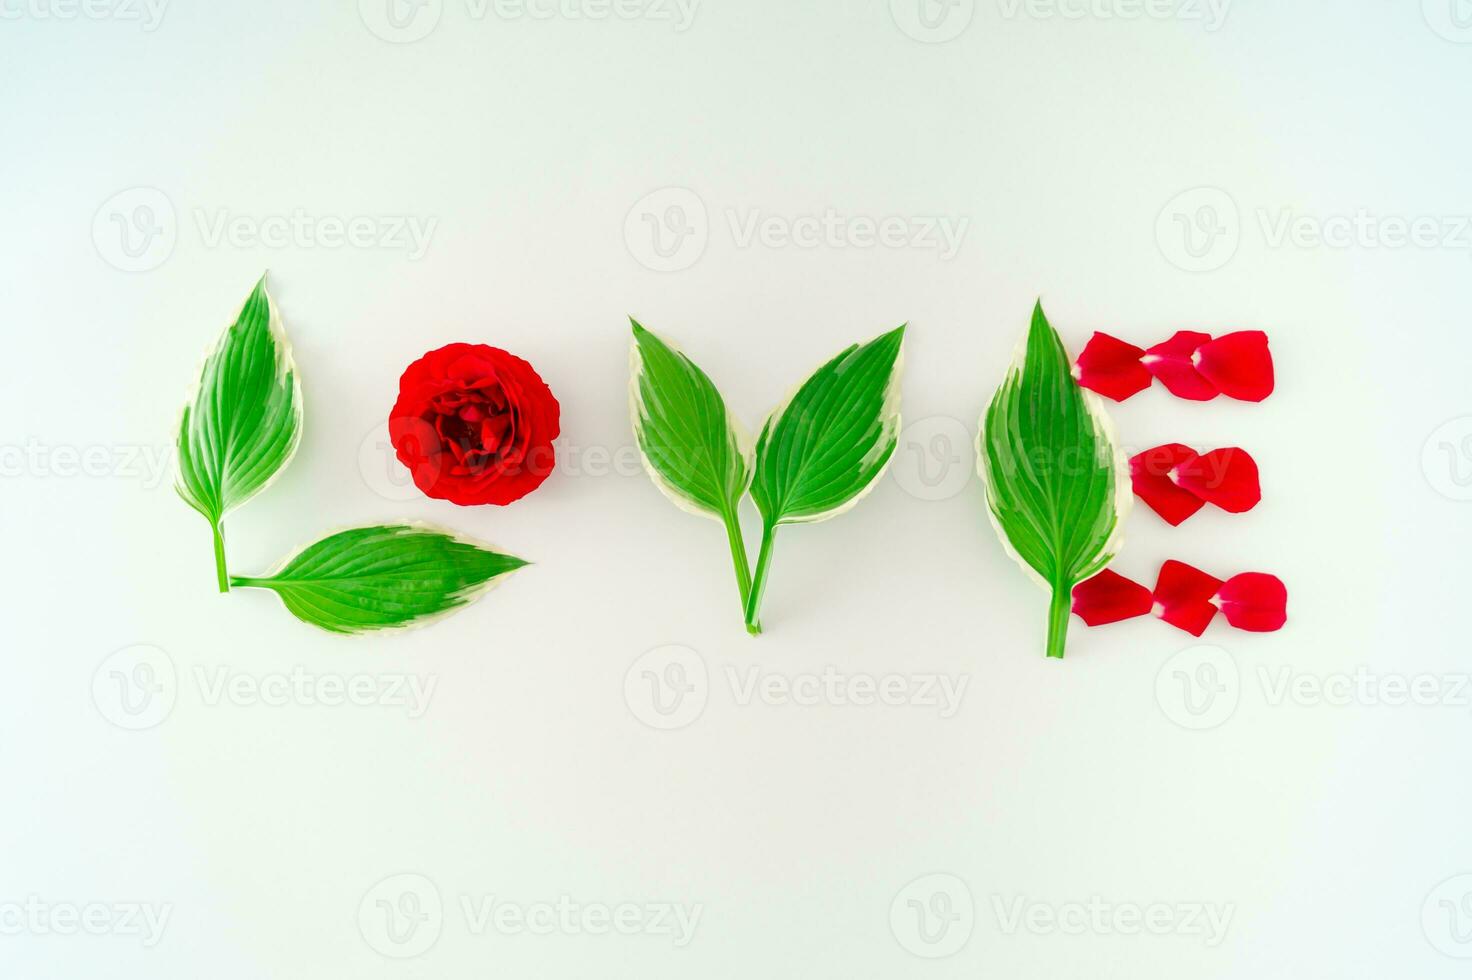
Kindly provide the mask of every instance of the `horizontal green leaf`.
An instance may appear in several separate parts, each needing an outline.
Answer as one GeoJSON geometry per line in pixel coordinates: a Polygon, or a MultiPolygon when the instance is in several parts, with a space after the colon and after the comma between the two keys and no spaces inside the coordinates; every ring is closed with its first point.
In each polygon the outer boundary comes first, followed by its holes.
{"type": "Polygon", "coordinates": [[[471,602],[502,577],[528,563],[521,559],[493,552],[439,530],[406,525],[360,527],[336,533],[303,549],[268,578],[234,577],[231,585],[272,589],[296,618],[331,632],[352,633],[412,626],[471,602]]]}
{"type": "Polygon", "coordinates": [[[728,411],[721,395],[707,375],[682,353],[631,319],[633,333],[630,392],[633,427],[647,471],[661,491],[682,508],[720,521],[733,513],[750,480],[751,468],[739,425],[728,411]]]}
{"type": "Polygon", "coordinates": [[[234,324],[226,330],[205,362],[190,402],[186,405],[178,433],[178,476],[176,488],[181,497],[217,528],[224,515],[263,489],[287,464],[301,441],[302,409],[299,387],[280,316],[261,278],[247,300],[234,324]]]}
{"type": "Polygon", "coordinates": [[[1132,499],[1127,470],[1101,402],[1072,379],[1067,352],[1038,303],[1024,344],[982,419],[978,440],[978,468],[985,484],[990,517],[1008,553],[1052,593],[1047,655],[1062,657],[1073,586],[1102,570],[1119,549],[1122,520],[1132,499]]]}
{"type": "Polygon", "coordinates": [[[772,413],[758,438],[752,495],[767,525],[827,520],[852,506],[877,482],[892,456],[897,441],[900,418],[899,380],[904,326],[866,343],[849,347],[813,373],[785,404],[772,413]]]}

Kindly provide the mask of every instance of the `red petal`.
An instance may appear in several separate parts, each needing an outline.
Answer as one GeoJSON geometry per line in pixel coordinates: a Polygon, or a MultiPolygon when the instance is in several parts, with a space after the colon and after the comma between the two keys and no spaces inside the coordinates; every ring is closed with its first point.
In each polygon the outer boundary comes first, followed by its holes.
{"type": "Polygon", "coordinates": [[[1182,444],[1165,444],[1145,451],[1131,458],[1130,467],[1134,493],[1152,509],[1172,526],[1177,526],[1198,511],[1204,504],[1202,499],[1173,482],[1172,473],[1197,458],[1197,453],[1182,444]]]}
{"type": "Polygon", "coordinates": [[[1234,399],[1257,402],[1264,399],[1274,391],[1274,370],[1266,334],[1261,331],[1238,331],[1201,344],[1196,354],[1195,363],[1199,373],[1221,392],[1234,399]]]}
{"type": "Polygon", "coordinates": [[[1107,569],[1074,587],[1072,594],[1072,611],[1091,627],[1115,622],[1147,614],[1152,608],[1151,592],[1143,586],[1107,569]]]}
{"type": "Polygon", "coordinates": [[[1096,332],[1080,354],[1073,368],[1073,375],[1080,385],[1116,401],[1122,401],[1151,385],[1151,375],[1139,361],[1145,352],[1140,348],[1103,333],[1096,332]]]}
{"type": "Polygon", "coordinates": [[[1154,605],[1153,610],[1160,619],[1199,637],[1219,609],[1211,602],[1223,584],[1220,580],[1182,562],[1171,560],[1162,564],[1153,595],[1154,605]]]}
{"type": "Polygon", "coordinates": [[[1210,400],[1218,395],[1218,389],[1197,371],[1192,359],[1197,349],[1211,339],[1209,334],[1190,331],[1180,331],[1164,342],[1151,347],[1142,358],[1143,366],[1175,396],[1191,400],[1210,400]]]}
{"type": "Polygon", "coordinates": [[[1256,632],[1270,632],[1280,629],[1286,621],[1287,588],[1280,579],[1270,574],[1250,572],[1233,576],[1222,584],[1216,595],[1216,601],[1230,625],[1239,629],[1256,632]]]}
{"type": "Polygon", "coordinates": [[[1244,450],[1235,447],[1218,449],[1182,463],[1172,474],[1172,478],[1179,487],[1216,506],[1231,513],[1241,513],[1249,510],[1261,500],[1261,493],[1258,468],[1252,457],[1244,450]]]}

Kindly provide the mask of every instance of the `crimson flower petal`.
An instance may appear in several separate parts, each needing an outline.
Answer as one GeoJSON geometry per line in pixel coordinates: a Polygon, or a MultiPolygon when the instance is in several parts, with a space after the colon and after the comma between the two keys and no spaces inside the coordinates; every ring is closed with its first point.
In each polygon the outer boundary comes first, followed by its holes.
{"type": "Polygon", "coordinates": [[[1261,331],[1239,331],[1202,343],[1196,352],[1195,365],[1201,376],[1222,393],[1234,399],[1257,402],[1267,398],[1274,389],[1274,370],[1267,335],[1261,331]]]}
{"type": "Polygon", "coordinates": [[[1222,586],[1222,581],[1182,562],[1171,560],[1162,564],[1153,595],[1153,612],[1161,619],[1196,636],[1201,635],[1219,609],[1212,601],[1222,586]]]}
{"type": "Polygon", "coordinates": [[[1216,601],[1230,625],[1241,630],[1257,632],[1269,632],[1279,630],[1286,621],[1287,592],[1284,583],[1275,576],[1264,573],[1249,572],[1235,575],[1222,584],[1216,595],[1216,601]]]}
{"type": "Polygon", "coordinates": [[[1116,401],[1123,401],[1152,384],[1151,374],[1141,362],[1145,350],[1100,332],[1095,332],[1077,359],[1072,374],[1080,385],[1116,401]]]}
{"type": "Polygon", "coordinates": [[[1106,569],[1074,587],[1072,594],[1072,612],[1080,617],[1090,627],[1116,622],[1148,614],[1152,607],[1151,592],[1142,585],[1106,569]]]}
{"type": "Polygon", "coordinates": [[[1130,467],[1134,493],[1169,524],[1178,526],[1204,506],[1204,500],[1176,483],[1172,475],[1198,458],[1194,450],[1182,444],[1165,444],[1145,451],[1131,458],[1130,467]]]}
{"type": "Polygon", "coordinates": [[[1178,487],[1230,513],[1241,513],[1249,510],[1261,500],[1261,493],[1258,466],[1245,450],[1233,447],[1214,450],[1181,463],[1171,474],[1171,478],[1178,487]]]}
{"type": "Polygon", "coordinates": [[[1211,340],[1209,334],[1191,331],[1179,331],[1168,340],[1149,348],[1142,359],[1143,366],[1174,395],[1183,399],[1203,401],[1213,399],[1219,392],[1216,386],[1198,371],[1193,361],[1197,349],[1211,340]]]}

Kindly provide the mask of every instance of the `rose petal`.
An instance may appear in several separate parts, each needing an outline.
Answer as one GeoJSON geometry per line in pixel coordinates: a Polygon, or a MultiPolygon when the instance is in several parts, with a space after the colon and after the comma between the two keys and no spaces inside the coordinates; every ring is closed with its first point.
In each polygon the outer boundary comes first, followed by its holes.
{"type": "Polygon", "coordinates": [[[1218,389],[1198,371],[1192,358],[1200,346],[1210,341],[1210,334],[1191,331],[1179,331],[1168,340],[1147,349],[1141,363],[1155,378],[1159,379],[1172,394],[1183,399],[1205,401],[1216,397],[1218,389]]]}
{"type": "Polygon", "coordinates": [[[1145,451],[1131,458],[1130,467],[1134,493],[1169,524],[1177,526],[1205,506],[1203,499],[1173,481],[1172,475],[1185,465],[1198,458],[1194,450],[1181,444],[1165,444],[1145,451]]]}
{"type": "Polygon", "coordinates": [[[445,369],[445,376],[464,388],[471,389],[488,387],[495,384],[497,380],[496,366],[493,360],[494,356],[503,352],[496,348],[477,348],[473,347],[454,359],[445,369]]]}
{"type": "Polygon", "coordinates": [[[1074,587],[1072,594],[1072,612],[1080,617],[1090,627],[1116,622],[1148,614],[1152,607],[1151,593],[1147,588],[1110,570],[1106,569],[1074,587]]]}
{"type": "Polygon", "coordinates": [[[1256,632],[1269,632],[1279,630],[1286,621],[1287,592],[1284,583],[1275,576],[1264,573],[1249,572],[1236,575],[1228,579],[1216,593],[1215,600],[1230,625],[1239,629],[1256,632]]]}
{"type": "Polygon", "coordinates": [[[502,441],[511,426],[511,418],[506,415],[498,415],[486,418],[481,424],[479,435],[482,445],[487,453],[494,454],[500,450],[502,441]]]}
{"type": "Polygon", "coordinates": [[[1073,368],[1073,376],[1080,385],[1116,401],[1122,401],[1151,385],[1151,374],[1139,361],[1145,353],[1142,349],[1101,332],[1095,332],[1079,356],[1073,368]]]}
{"type": "Polygon", "coordinates": [[[1162,564],[1153,595],[1155,616],[1198,637],[1202,634],[1219,609],[1212,601],[1224,583],[1210,575],[1182,562],[1171,560],[1162,564]]]}
{"type": "Polygon", "coordinates": [[[1180,488],[1230,513],[1241,513],[1249,510],[1261,500],[1261,493],[1258,466],[1245,450],[1233,447],[1215,450],[1180,463],[1171,474],[1171,478],[1180,488]]]}
{"type": "Polygon", "coordinates": [[[1194,362],[1201,376],[1222,393],[1234,399],[1257,402],[1264,399],[1274,391],[1274,370],[1266,334],[1261,331],[1239,331],[1202,343],[1196,352],[1194,362]]]}

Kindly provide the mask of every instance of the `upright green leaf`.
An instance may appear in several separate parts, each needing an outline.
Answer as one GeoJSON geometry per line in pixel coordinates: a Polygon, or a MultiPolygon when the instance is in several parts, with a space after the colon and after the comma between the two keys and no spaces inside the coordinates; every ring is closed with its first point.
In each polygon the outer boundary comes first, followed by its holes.
{"type": "Polygon", "coordinates": [[[1068,354],[1038,303],[1026,339],[982,420],[978,437],[978,468],[985,485],[990,517],[1008,553],[1052,593],[1046,655],[1063,657],[1073,587],[1103,569],[1119,550],[1122,521],[1132,500],[1126,467],[1100,400],[1073,381],[1068,354]]]}
{"type": "Polygon", "coordinates": [[[301,550],[270,577],[232,577],[233,586],[273,589],[290,612],[300,620],[332,632],[348,634],[413,626],[471,602],[503,577],[528,563],[521,559],[487,550],[439,530],[405,525],[360,527],[335,533],[301,550]]]}
{"type": "Polygon", "coordinates": [[[278,311],[266,291],[263,277],[246,301],[234,324],[226,330],[204,363],[199,379],[183,414],[177,438],[178,462],[177,493],[210,523],[215,543],[217,574],[221,591],[227,591],[221,522],[226,514],[260,491],[286,466],[301,440],[302,410],[299,386],[278,311]]]}
{"type": "Polygon", "coordinates": [[[895,450],[899,427],[901,355],[904,325],[867,343],[849,347],[815,371],[786,403],[772,412],[757,441],[756,466],[751,492],[763,518],[763,543],[746,608],[748,627],[757,627],[760,602],[770,564],[775,528],[781,524],[826,521],[857,503],[880,479],[895,450]]]}
{"type": "Polygon", "coordinates": [[[645,468],[660,491],[685,511],[721,521],[726,529],[743,609],[750,591],[750,573],[737,510],[753,472],[743,431],[709,377],[688,357],[631,319],[632,331],[630,396],[631,418],[645,468]]]}

